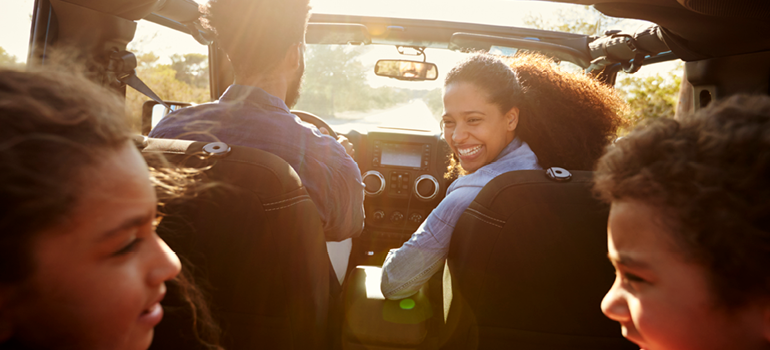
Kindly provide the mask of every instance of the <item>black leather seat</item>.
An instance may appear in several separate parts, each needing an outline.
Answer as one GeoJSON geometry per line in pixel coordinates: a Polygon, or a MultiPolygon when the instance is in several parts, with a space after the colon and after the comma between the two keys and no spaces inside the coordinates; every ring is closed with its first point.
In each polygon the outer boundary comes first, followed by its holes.
{"type": "MultiPolygon", "coordinates": [[[[256,149],[191,141],[150,139],[143,151],[151,165],[159,166],[151,155],[162,153],[173,163],[197,168],[211,166],[205,173],[213,187],[193,198],[174,202],[162,210],[168,214],[159,225],[158,232],[181,258],[191,263],[196,281],[211,297],[213,313],[223,329],[222,345],[227,349],[316,349],[328,347],[326,338],[329,307],[331,270],[320,218],[295,171],[284,161],[275,155],[256,149]]],[[[192,331],[192,315],[183,311],[184,297],[170,288],[164,303],[168,312],[156,329],[152,349],[188,349],[201,348],[192,331]]]]}
{"type": "Polygon", "coordinates": [[[582,171],[572,172],[570,181],[558,182],[548,178],[545,171],[517,171],[501,175],[486,185],[458,221],[452,238],[447,263],[450,274],[445,273],[445,303],[452,299],[442,336],[446,348],[469,349],[639,349],[622,337],[619,325],[605,317],[600,310],[601,300],[613,283],[614,271],[606,256],[607,246],[606,232],[608,207],[592,197],[591,190],[591,172],[582,171]]]}

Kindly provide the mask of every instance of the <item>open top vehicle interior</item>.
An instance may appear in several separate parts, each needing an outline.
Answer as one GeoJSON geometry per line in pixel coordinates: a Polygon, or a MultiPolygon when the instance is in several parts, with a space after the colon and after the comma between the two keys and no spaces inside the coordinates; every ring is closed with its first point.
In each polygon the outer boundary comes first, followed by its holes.
{"type": "MultiPolygon", "coordinates": [[[[224,348],[310,349],[315,348],[374,349],[505,348],[530,349],[627,349],[634,345],[624,340],[617,325],[603,316],[598,305],[615,277],[606,255],[607,209],[590,194],[591,172],[560,168],[508,173],[489,183],[459,220],[453,235],[447,265],[417,294],[404,300],[385,300],[380,291],[380,268],[388,251],[401,246],[443,198],[452,179],[444,178],[451,152],[441,135],[437,118],[426,108],[405,108],[396,116],[323,120],[328,111],[312,110],[313,102],[300,102],[296,115],[304,121],[348,137],[356,149],[355,157],[365,186],[365,227],[362,234],[341,248],[329,246],[330,264],[316,212],[296,174],[283,160],[267,152],[214,142],[142,139],[137,143],[147,155],[162,153],[174,164],[208,168],[208,178],[230,184],[235,190],[214,192],[169,209],[173,214],[158,229],[180,255],[200,267],[196,272],[211,296],[215,317],[222,324],[224,348]]],[[[414,85],[436,80],[452,66],[430,61],[436,51],[454,52],[459,58],[475,50],[514,55],[517,51],[538,51],[554,59],[555,64],[570,65],[614,86],[618,72],[634,73],[644,66],[676,59],[685,61],[685,90],[679,102],[692,111],[737,93],[770,94],[770,2],[718,0],[577,0],[564,2],[591,5],[608,16],[646,20],[651,24],[634,32],[609,31],[596,36],[496,25],[420,19],[324,14],[312,14],[305,39],[310,50],[326,47],[360,50],[385,46],[396,56],[363,55],[376,78],[414,85]]],[[[44,66],[50,52],[58,48],[77,47],[93,78],[125,95],[127,89],[135,89],[148,97],[141,115],[141,133],[145,135],[170,111],[190,106],[192,101],[165,101],[136,75],[137,56],[128,50],[139,20],[149,21],[188,35],[208,49],[210,100],[217,100],[233,81],[232,67],[212,34],[200,25],[198,4],[189,0],[36,0],[32,23],[28,66],[44,66]]],[[[156,348],[194,348],[194,336],[180,330],[190,324],[189,315],[170,315],[156,329],[156,348]]]]}

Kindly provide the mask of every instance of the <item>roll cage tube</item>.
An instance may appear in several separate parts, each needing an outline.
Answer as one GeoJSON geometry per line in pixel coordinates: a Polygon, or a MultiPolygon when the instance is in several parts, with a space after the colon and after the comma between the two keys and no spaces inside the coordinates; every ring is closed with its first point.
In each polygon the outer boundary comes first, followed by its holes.
{"type": "Polygon", "coordinates": [[[586,71],[591,72],[604,69],[618,63],[626,73],[635,73],[644,65],[646,60],[650,63],[668,60],[677,58],[670,51],[663,38],[664,33],[656,24],[644,28],[632,34],[622,33],[618,31],[606,31],[605,35],[589,42],[588,47],[591,59],[591,63],[586,71]]]}

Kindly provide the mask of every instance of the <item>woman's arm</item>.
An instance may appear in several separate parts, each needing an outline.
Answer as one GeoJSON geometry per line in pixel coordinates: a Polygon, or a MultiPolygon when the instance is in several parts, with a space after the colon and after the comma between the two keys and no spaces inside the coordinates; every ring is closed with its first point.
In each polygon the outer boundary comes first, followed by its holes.
{"type": "Polygon", "coordinates": [[[464,212],[480,191],[482,187],[474,186],[463,186],[453,190],[428,217],[407,242],[398,249],[391,250],[385,260],[382,273],[381,288],[383,295],[389,299],[403,299],[416,293],[436,272],[440,270],[448,253],[451,236],[455,225],[460,216],[464,212]]]}

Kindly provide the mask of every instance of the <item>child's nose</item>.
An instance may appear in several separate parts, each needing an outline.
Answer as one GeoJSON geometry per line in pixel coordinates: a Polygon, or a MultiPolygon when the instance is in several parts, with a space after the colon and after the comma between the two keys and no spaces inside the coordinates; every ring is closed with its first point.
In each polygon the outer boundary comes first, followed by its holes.
{"type": "Polygon", "coordinates": [[[620,286],[620,281],[617,277],[614,284],[604,297],[601,303],[602,312],[609,318],[615,321],[622,322],[630,321],[630,314],[627,301],[625,297],[625,293],[620,286]]]}
{"type": "Polygon", "coordinates": [[[149,275],[149,283],[152,285],[158,285],[175,277],[181,272],[181,262],[177,256],[160,237],[155,236],[156,244],[156,253],[155,263],[152,270],[149,275]]]}

